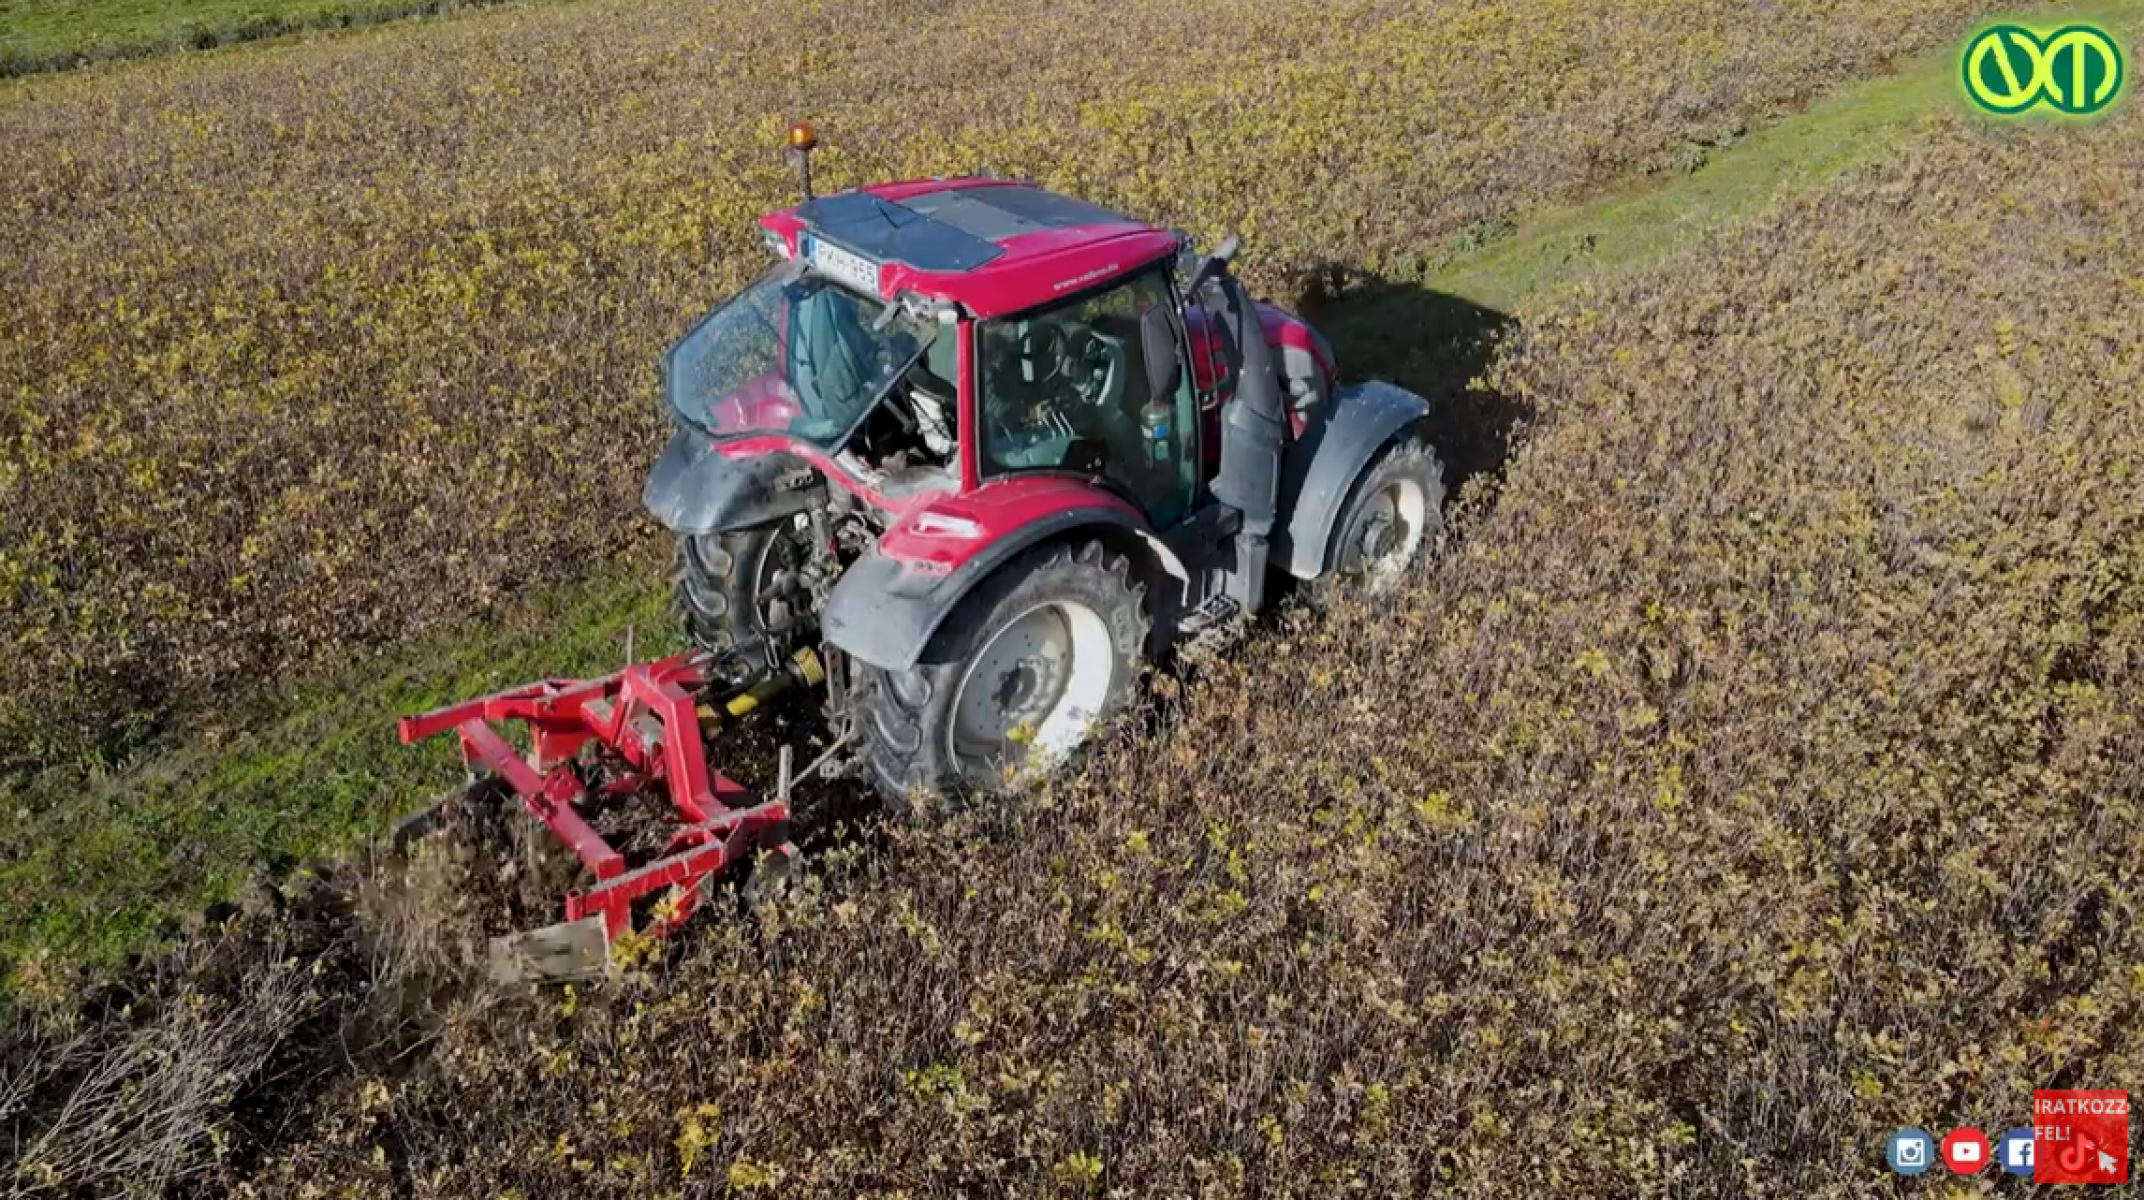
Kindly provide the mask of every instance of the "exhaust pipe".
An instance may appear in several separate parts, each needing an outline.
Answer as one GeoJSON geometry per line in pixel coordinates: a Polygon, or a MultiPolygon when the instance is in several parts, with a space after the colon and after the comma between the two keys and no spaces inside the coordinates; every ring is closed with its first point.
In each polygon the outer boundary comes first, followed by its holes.
{"type": "Polygon", "coordinates": [[[1275,366],[1252,302],[1239,281],[1226,271],[1224,259],[1221,268],[1211,271],[1211,283],[1223,299],[1221,330],[1239,367],[1234,395],[1224,407],[1221,420],[1221,463],[1210,489],[1217,500],[1241,512],[1242,526],[1236,537],[1239,553],[1225,591],[1248,614],[1262,610],[1281,476],[1281,462],[1286,427],[1275,366]]]}

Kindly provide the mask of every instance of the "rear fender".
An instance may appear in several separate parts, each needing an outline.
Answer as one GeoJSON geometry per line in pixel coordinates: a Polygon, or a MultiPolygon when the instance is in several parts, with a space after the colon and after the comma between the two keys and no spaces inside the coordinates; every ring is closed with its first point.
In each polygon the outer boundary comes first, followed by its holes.
{"type": "Polygon", "coordinates": [[[1375,454],[1391,440],[1430,415],[1426,399],[1386,382],[1374,381],[1338,389],[1320,417],[1310,423],[1301,439],[1288,448],[1281,485],[1281,506],[1287,525],[1276,546],[1276,559],[1296,578],[1309,580],[1326,573],[1329,541],[1353,486],[1375,454]]]}
{"type": "Polygon", "coordinates": [[[780,452],[728,458],[715,450],[708,436],[682,427],[673,436],[645,483],[642,503],[662,526],[680,535],[704,535],[759,525],[805,511],[812,491],[825,485],[822,478],[801,458],[780,452]]]}
{"type": "Polygon", "coordinates": [[[1028,549],[1054,539],[1080,537],[1103,539],[1130,555],[1152,593],[1160,580],[1173,579],[1179,587],[1188,576],[1178,557],[1157,539],[1137,508],[1112,493],[1071,477],[1034,475],[998,481],[965,495],[946,497],[905,514],[870,551],[844,571],[831,593],[823,626],[828,643],[856,659],[888,671],[903,672],[923,661],[931,640],[959,603],[984,579],[1028,549]]]}

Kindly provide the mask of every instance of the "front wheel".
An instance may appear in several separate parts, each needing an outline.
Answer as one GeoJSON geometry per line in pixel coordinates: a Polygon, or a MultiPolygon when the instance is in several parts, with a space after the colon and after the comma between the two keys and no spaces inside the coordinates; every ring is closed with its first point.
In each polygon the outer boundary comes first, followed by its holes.
{"type": "Polygon", "coordinates": [[[1357,579],[1366,595],[1381,597],[1395,592],[1406,571],[1427,554],[1443,530],[1442,505],[1445,494],[1441,464],[1434,451],[1418,437],[1406,436],[1390,444],[1359,478],[1339,520],[1329,551],[1329,575],[1357,579]]]}
{"type": "Polygon", "coordinates": [[[1012,561],[980,585],[946,620],[917,666],[899,674],[859,665],[858,707],[872,780],[884,801],[899,809],[914,797],[984,790],[1057,766],[1084,742],[1094,727],[1120,706],[1133,685],[1149,626],[1142,593],[1125,558],[1091,542],[1046,546],[1012,561]]]}

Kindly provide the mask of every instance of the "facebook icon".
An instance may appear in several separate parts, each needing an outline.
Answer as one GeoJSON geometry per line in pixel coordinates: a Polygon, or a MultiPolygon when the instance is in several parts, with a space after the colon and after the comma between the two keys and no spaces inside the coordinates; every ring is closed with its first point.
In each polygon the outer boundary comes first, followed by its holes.
{"type": "Polygon", "coordinates": [[[2030,1178],[2033,1173],[2034,1147],[2034,1131],[2029,1127],[2011,1129],[2003,1135],[1999,1145],[1999,1162],[2005,1173],[2030,1178]]]}

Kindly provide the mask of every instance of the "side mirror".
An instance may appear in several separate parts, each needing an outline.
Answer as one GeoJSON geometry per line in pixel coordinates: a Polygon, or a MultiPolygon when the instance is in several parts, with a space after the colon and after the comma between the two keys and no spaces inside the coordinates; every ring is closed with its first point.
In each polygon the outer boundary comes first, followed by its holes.
{"type": "Polygon", "coordinates": [[[1157,304],[1148,308],[1140,317],[1139,326],[1142,358],[1147,372],[1150,402],[1163,401],[1174,396],[1178,386],[1182,367],[1176,326],[1165,306],[1157,304]]]}
{"type": "Polygon", "coordinates": [[[1186,298],[1194,298],[1207,282],[1225,271],[1240,248],[1240,239],[1235,235],[1229,235],[1216,250],[1201,260],[1185,287],[1186,298]]]}

